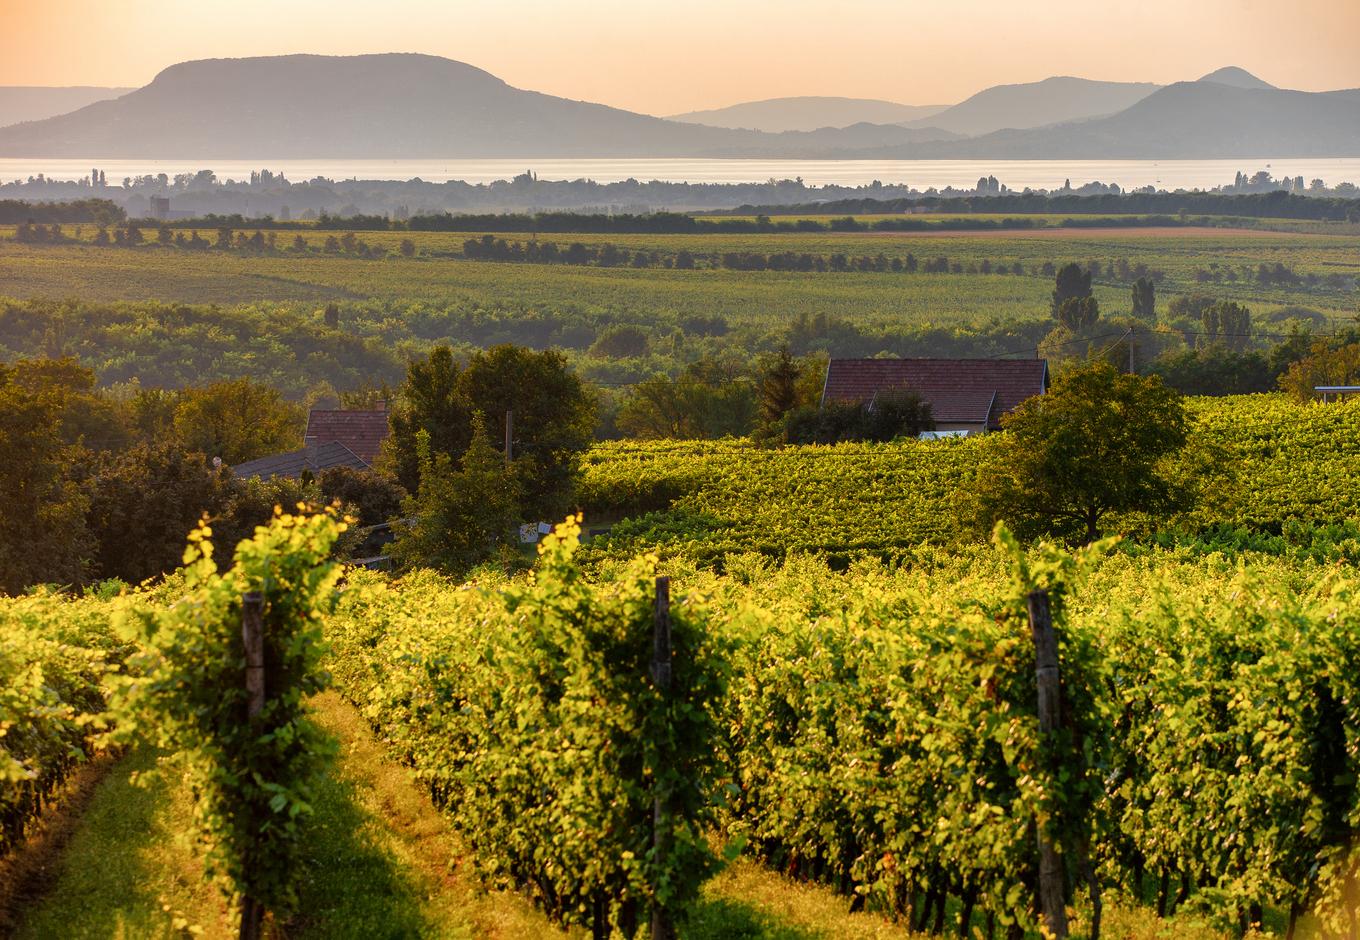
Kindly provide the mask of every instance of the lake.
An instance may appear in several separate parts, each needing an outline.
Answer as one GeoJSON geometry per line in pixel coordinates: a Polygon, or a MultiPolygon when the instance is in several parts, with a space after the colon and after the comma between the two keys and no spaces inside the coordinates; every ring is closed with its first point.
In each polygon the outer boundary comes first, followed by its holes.
{"type": "Polygon", "coordinates": [[[1263,158],[1212,160],[885,160],[712,159],[692,158],[621,159],[591,158],[554,159],[278,160],[263,158],[252,160],[177,159],[173,160],[0,158],[0,184],[41,174],[61,181],[87,176],[92,168],[102,169],[111,185],[129,176],[188,173],[211,168],[220,179],[248,180],[252,170],[268,169],[296,182],[313,178],[446,181],[451,179],[482,183],[505,179],[531,169],[543,180],[591,179],[602,183],[628,179],[704,183],[744,183],[801,177],[808,185],[864,185],[876,180],[917,188],[972,188],[980,177],[991,175],[1012,189],[1056,189],[1069,179],[1074,187],[1094,180],[1127,188],[1153,185],[1161,189],[1206,189],[1231,183],[1239,170],[1250,175],[1264,168],[1274,177],[1322,178],[1329,186],[1344,181],[1360,183],[1360,158],[1263,158]]]}

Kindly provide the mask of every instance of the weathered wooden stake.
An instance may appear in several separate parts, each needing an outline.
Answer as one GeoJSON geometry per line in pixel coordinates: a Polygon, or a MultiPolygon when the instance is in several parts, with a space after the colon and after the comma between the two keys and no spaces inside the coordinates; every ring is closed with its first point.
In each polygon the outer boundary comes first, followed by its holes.
{"type": "Polygon", "coordinates": [[[245,654],[245,681],[248,697],[247,716],[252,719],[263,709],[266,694],[265,683],[263,621],[263,596],[258,592],[249,592],[242,597],[242,632],[245,654]]]}
{"type": "MultiPolygon", "coordinates": [[[[253,721],[262,710],[265,702],[265,676],[263,618],[263,596],[258,592],[249,592],[242,596],[242,633],[245,656],[245,684],[247,692],[247,719],[253,721]]],[[[257,940],[261,936],[264,908],[257,900],[247,896],[242,898],[239,940],[257,940]]]]}
{"type": "MultiPolygon", "coordinates": [[[[654,632],[651,677],[663,696],[668,696],[672,686],[672,655],[671,628],[669,612],[670,601],[669,590],[671,580],[667,577],[657,577],[655,585],[654,632]]],[[[668,849],[670,824],[667,803],[668,795],[658,783],[654,799],[654,850],[659,860],[668,849]]],[[[655,903],[652,908],[651,940],[672,940],[675,934],[670,914],[655,903]]]]}
{"type": "MultiPolygon", "coordinates": [[[[1049,595],[1045,590],[1030,592],[1027,599],[1028,615],[1036,652],[1037,701],[1041,740],[1046,745],[1060,725],[1060,682],[1057,639],[1052,623],[1049,595]]],[[[1039,896],[1041,911],[1049,934],[1056,938],[1065,938],[1069,935],[1064,903],[1063,870],[1057,847],[1045,833],[1042,826],[1037,826],[1039,857],[1039,896]]]]}

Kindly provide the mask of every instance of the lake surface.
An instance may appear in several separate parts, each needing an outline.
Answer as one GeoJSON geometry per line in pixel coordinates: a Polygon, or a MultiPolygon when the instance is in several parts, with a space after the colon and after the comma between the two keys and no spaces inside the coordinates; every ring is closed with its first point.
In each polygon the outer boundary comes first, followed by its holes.
{"type": "Polygon", "coordinates": [[[1013,190],[1059,188],[1069,179],[1074,187],[1094,180],[1127,188],[1153,185],[1161,189],[1206,189],[1232,183],[1238,170],[1250,175],[1264,168],[1275,178],[1301,176],[1307,181],[1321,177],[1329,186],[1344,181],[1360,184],[1360,158],[1265,158],[1213,160],[840,160],[667,158],[645,159],[507,159],[331,160],[321,159],[193,160],[0,158],[0,184],[39,175],[60,180],[83,178],[95,167],[103,170],[111,185],[129,176],[188,173],[211,168],[220,179],[248,180],[253,170],[268,169],[295,182],[321,177],[333,180],[464,180],[475,184],[507,179],[531,169],[543,180],[591,179],[601,183],[628,179],[704,183],[745,183],[801,177],[808,185],[865,185],[875,180],[917,188],[972,188],[980,177],[991,175],[1013,190]]]}

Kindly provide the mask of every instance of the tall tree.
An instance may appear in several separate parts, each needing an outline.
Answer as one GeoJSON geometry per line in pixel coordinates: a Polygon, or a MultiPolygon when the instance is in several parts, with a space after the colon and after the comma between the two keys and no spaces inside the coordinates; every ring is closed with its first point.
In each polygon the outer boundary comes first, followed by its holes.
{"type": "Polygon", "coordinates": [[[1092,289],[1091,285],[1092,275],[1089,270],[1085,270],[1078,264],[1074,262],[1065,265],[1056,272],[1054,289],[1051,301],[1051,314],[1055,319],[1059,317],[1060,310],[1066,301],[1073,298],[1084,298],[1092,296],[1092,289]]]}
{"type": "Polygon", "coordinates": [[[759,395],[760,416],[763,424],[770,428],[782,420],[787,413],[799,405],[799,383],[801,372],[790,351],[789,345],[785,343],[765,365],[760,374],[759,395]]]}
{"type": "Polygon", "coordinates": [[[1134,317],[1149,322],[1156,322],[1156,312],[1155,289],[1153,281],[1147,277],[1140,277],[1132,284],[1132,312],[1134,317]]]}
{"type": "Polygon", "coordinates": [[[60,427],[61,399],[51,391],[24,387],[15,381],[15,370],[0,363],[0,485],[0,591],[16,593],[33,584],[43,582],[82,583],[92,543],[84,524],[87,498],[73,479],[72,463],[77,453],[61,439],[60,427]]]}
{"type": "Polygon", "coordinates": [[[1221,301],[1202,309],[1201,322],[1204,328],[1206,345],[1222,344],[1231,350],[1243,350],[1249,345],[1252,319],[1249,308],[1230,301],[1221,301]]]}

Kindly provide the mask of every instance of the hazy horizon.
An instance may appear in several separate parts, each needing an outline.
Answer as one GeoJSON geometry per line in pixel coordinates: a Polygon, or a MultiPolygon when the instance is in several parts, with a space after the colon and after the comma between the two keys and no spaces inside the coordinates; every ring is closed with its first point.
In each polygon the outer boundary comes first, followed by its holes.
{"type": "Polygon", "coordinates": [[[168,65],[187,60],[305,53],[337,55],[403,51],[443,56],[483,68],[514,86],[659,115],[725,107],[739,102],[804,95],[874,98],[908,104],[954,103],[992,85],[1031,82],[1059,74],[1111,81],[1173,82],[1192,79],[1225,65],[1237,65],[1278,86],[1310,91],[1360,87],[1360,56],[1355,56],[1353,38],[1360,30],[1360,5],[1350,0],[1302,0],[1287,11],[1287,28],[1263,28],[1281,16],[1282,7],[1257,0],[1211,0],[1192,6],[1161,0],[1111,3],[1097,8],[1071,0],[1053,0],[1042,10],[983,0],[961,0],[947,8],[864,0],[828,5],[807,0],[751,0],[740,5],[695,0],[677,17],[674,6],[591,0],[567,8],[547,0],[525,0],[512,8],[481,3],[392,0],[379,15],[355,0],[294,0],[284,7],[266,0],[202,0],[190,8],[173,0],[142,0],[134,4],[91,6],[76,0],[18,0],[0,37],[0,85],[142,86],[168,65]]]}

